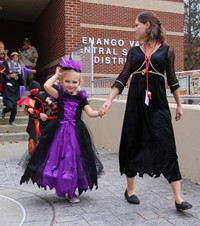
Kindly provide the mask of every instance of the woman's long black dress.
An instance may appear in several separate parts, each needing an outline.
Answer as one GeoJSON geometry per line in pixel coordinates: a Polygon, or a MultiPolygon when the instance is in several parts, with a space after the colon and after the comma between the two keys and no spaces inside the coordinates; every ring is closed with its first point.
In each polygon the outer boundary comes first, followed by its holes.
{"type": "Polygon", "coordinates": [[[120,144],[119,156],[120,170],[121,174],[125,173],[129,177],[134,177],[138,172],[141,177],[145,172],[151,176],[159,177],[162,173],[170,183],[181,179],[177,158],[175,140],[171,120],[171,116],[166,95],[166,88],[164,75],[166,72],[167,81],[172,93],[179,88],[179,86],[174,69],[174,53],[173,48],[167,45],[163,44],[152,54],[149,70],[149,89],[152,94],[152,98],[149,102],[149,107],[145,103],[146,78],[145,73],[145,54],[139,46],[131,48],[128,54],[126,63],[122,71],[116,80],[113,86],[118,88],[122,92],[123,88],[126,84],[131,74],[132,74],[127,101],[120,144]]]}

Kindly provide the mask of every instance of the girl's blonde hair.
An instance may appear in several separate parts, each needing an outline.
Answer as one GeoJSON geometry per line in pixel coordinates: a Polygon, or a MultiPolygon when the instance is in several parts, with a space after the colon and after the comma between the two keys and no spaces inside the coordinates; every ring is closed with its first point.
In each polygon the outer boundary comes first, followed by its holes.
{"type": "Polygon", "coordinates": [[[149,22],[150,24],[149,28],[147,28],[146,33],[147,37],[147,41],[154,40],[156,40],[160,42],[161,44],[166,43],[166,31],[164,27],[161,24],[160,20],[156,14],[152,12],[141,12],[137,17],[138,21],[145,24],[145,23],[149,22]]]}

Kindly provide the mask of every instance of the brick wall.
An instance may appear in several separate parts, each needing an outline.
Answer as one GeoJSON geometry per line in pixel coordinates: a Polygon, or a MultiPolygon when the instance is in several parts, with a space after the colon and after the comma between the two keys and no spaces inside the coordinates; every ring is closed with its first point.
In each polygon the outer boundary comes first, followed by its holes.
{"type": "MultiPolygon", "coordinates": [[[[134,34],[132,31],[134,24],[135,16],[140,12],[145,10],[135,8],[104,4],[90,3],[79,0],[52,0],[47,6],[35,23],[29,23],[10,21],[1,21],[0,32],[0,40],[4,40],[9,51],[10,52],[16,50],[22,45],[22,41],[25,36],[30,37],[33,45],[37,48],[40,56],[38,62],[39,74],[36,76],[43,82],[46,76],[53,73],[55,71],[56,63],[55,61],[65,54],[69,54],[73,48],[79,47],[82,43],[82,37],[89,37],[107,39],[124,40],[124,46],[112,45],[104,46],[104,53],[96,54],[96,56],[105,58],[106,57],[117,57],[113,53],[105,54],[106,48],[110,48],[109,51],[113,51],[117,53],[118,58],[122,58],[120,63],[113,63],[112,58],[110,64],[102,63],[97,63],[94,68],[96,74],[118,74],[121,70],[123,66],[122,62],[126,56],[121,54],[124,48],[126,52],[130,48],[129,41],[134,41],[134,34]]],[[[184,46],[183,27],[184,15],[180,13],[168,12],[164,12],[164,8],[159,11],[154,11],[160,18],[163,25],[169,33],[168,38],[168,43],[174,47],[176,55],[176,70],[179,71],[183,70],[184,62],[184,46]]],[[[182,2],[182,0],[174,0],[174,2],[182,2]]]]}
{"type": "MultiPolygon", "coordinates": [[[[117,57],[123,58],[121,53],[123,48],[130,49],[129,40],[134,40],[134,33],[130,31],[126,31],[126,28],[134,28],[134,24],[135,18],[137,14],[145,10],[132,8],[115,6],[111,5],[95,4],[93,3],[81,2],[81,23],[83,24],[81,28],[81,37],[91,37],[103,39],[105,38],[110,39],[122,39],[125,43],[123,47],[104,46],[104,51],[106,47],[113,49],[114,48],[119,56],[117,57]],[[94,25],[92,28],[84,27],[84,24],[89,24],[94,25]],[[104,26],[111,26],[113,30],[105,29],[104,30],[104,26]],[[119,29],[124,27],[124,31],[119,29]],[[94,27],[99,25],[99,27],[97,28],[94,27]],[[114,29],[116,26],[116,30],[114,29]]],[[[175,50],[176,56],[176,71],[181,71],[184,67],[184,36],[177,33],[183,33],[184,24],[183,23],[184,19],[184,15],[182,14],[168,12],[154,11],[157,14],[166,30],[171,33],[167,37],[168,44],[173,46],[175,50]],[[172,35],[173,31],[176,34],[172,35]]],[[[106,64],[99,63],[95,65],[95,73],[118,74],[124,65],[117,63],[106,64]]],[[[105,54],[98,54],[97,52],[96,56],[105,58],[106,56],[105,54]]],[[[95,47],[101,48],[100,44],[95,47]]],[[[106,57],[116,57],[111,55],[106,57]]]]}
{"type": "Polygon", "coordinates": [[[81,42],[80,41],[80,0],[58,0],[56,1],[51,1],[38,19],[37,24],[38,42],[40,55],[39,64],[39,68],[45,65],[50,64],[48,69],[42,70],[38,75],[40,81],[43,82],[46,76],[55,72],[55,67],[58,65],[51,66],[51,63],[57,59],[58,59],[64,55],[69,54],[74,47],[80,46],[81,42]]]}
{"type": "Polygon", "coordinates": [[[65,52],[68,54],[75,48],[80,46],[81,42],[80,37],[80,25],[81,17],[80,0],[65,0],[65,52]]]}
{"type": "Polygon", "coordinates": [[[64,55],[65,51],[64,47],[65,39],[65,32],[64,28],[65,26],[65,22],[64,15],[65,17],[64,4],[65,0],[61,0],[57,1],[51,1],[42,13],[38,19],[36,23],[37,30],[38,46],[38,50],[40,54],[39,65],[40,66],[42,66],[49,63],[53,61],[57,58],[63,55],[64,55]]]}

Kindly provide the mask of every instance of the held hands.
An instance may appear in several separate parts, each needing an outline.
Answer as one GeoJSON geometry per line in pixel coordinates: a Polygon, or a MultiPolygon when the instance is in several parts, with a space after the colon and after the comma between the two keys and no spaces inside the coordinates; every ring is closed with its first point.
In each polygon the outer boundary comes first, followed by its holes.
{"type": "Polygon", "coordinates": [[[31,73],[34,73],[35,75],[36,71],[35,69],[31,71],[33,72],[31,73]]]}
{"type": "Polygon", "coordinates": [[[177,106],[175,120],[177,121],[181,119],[183,113],[182,106],[177,106]]]}
{"type": "Polygon", "coordinates": [[[104,117],[105,113],[104,109],[100,108],[98,111],[98,116],[102,117],[103,115],[104,117]]]}
{"type": "Polygon", "coordinates": [[[40,118],[42,121],[46,121],[48,118],[48,116],[44,113],[40,113],[40,118]]]}
{"type": "Polygon", "coordinates": [[[109,100],[107,100],[100,108],[98,112],[99,116],[101,117],[105,115],[108,111],[111,105],[111,101],[109,100]]]}

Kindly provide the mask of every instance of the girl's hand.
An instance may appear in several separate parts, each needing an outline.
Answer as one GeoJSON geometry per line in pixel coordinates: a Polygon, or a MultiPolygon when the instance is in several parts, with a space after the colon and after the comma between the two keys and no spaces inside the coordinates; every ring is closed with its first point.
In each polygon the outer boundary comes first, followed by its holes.
{"type": "Polygon", "coordinates": [[[175,119],[176,121],[180,120],[183,114],[182,106],[177,106],[175,119]]]}
{"type": "Polygon", "coordinates": [[[45,101],[46,101],[49,106],[52,102],[52,99],[51,101],[50,97],[47,97],[45,101]]]}
{"type": "Polygon", "coordinates": [[[48,116],[46,114],[42,113],[40,113],[40,118],[42,121],[46,121],[48,118],[48,116]]]}
{"type": "Polygon", "coordinates": [[[36,71],[37,70],[32,70],[32,74],[33,72],[35,75],[36,71]]]}
{"type": "Polygon", "coordinates": [[[3,73],[4,72],[6,68],[4,68],[4,69],[0,71],[0,73],[3,73]]]}
{"type": "Polygon", "coordinates": [[[27,111],[31,114],[33,114],[33,108],[28,108],[28,110],[27,111]]]}
{"type": "Polygon", "coordinates": [[[98,110],[98,115],[101,117],[105,115],[105,110],[101,108],[98,110]]]}
{"type": "Polygon", "coordinates": [[[56,74],[59,75],[60,75],[61,71],[61,68],[60,67],[56,67],[56,74]]]}

